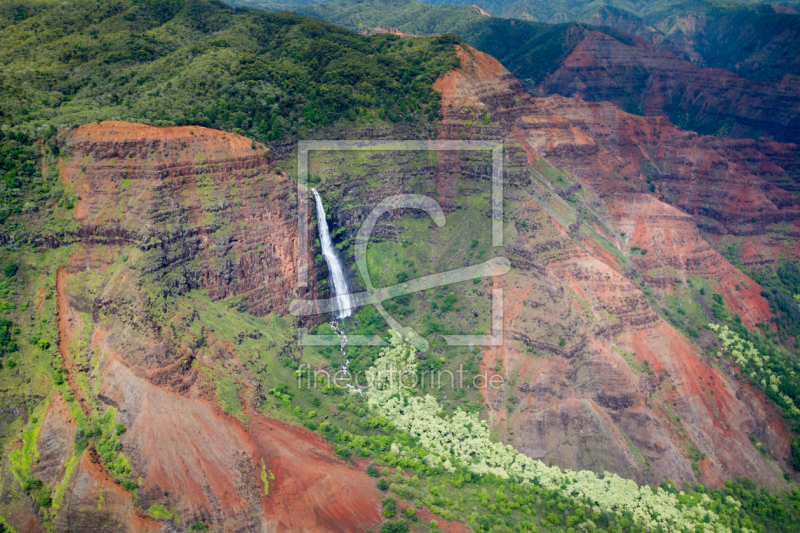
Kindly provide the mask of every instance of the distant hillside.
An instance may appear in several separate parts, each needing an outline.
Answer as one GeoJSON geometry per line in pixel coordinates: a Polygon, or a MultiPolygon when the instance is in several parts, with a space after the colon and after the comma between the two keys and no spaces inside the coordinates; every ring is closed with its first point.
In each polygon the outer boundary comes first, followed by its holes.
{"type": "MultiPolygon", "coordinates": [[[[361,32],[368,27],[394,27],[406,32],[420,35],[451,32],[459,35],[470,45],[496,58],[531,90],[559,67],[562,61],[569,55],[580,40],[578,36],[583,30],[583,26],[568,24],[555,25],[483,16],[470,7],[441,6],[431,6],[412,0],[336,0],[299,9],[297,13],[318,17],[330,22],[361,32]]],[[[631,37],[611,28],[597,28],[625,42],[632,44],[631,37]]]]}
{"type": "Polygon", "coordinates": [[[386,37],[365,37],[322,21],[292,14],[236,9],[215,0],[158,0],[138,1],[111,0],[100,5],[88,0],[77,0],[68,5],[52,0],[3,2],[0,11],[0,125],[41,135],[49,128],[112,119],[144,120],[165,125],[195,124],[233,131],[264,141],[278,140],[285,132],[300,136],[304,130],[343,121],[351,123],[371,117],[380,121],[400,121],[410,128],[436,118],[438,100],[431,87],[436,78],[459,64],[453,49],[454,37],[415,40],[412,45],[386,37]]]}
{"type": "MultiPolygon", "coordinates": [[[[631,113],[651,116],[664,115],[681,127],[706,134],[756,138],[762,135],[779,140],[797,142],[800,138],[800,78],[791,75],[781,82],[754,82],[733,74],[700,67],[639,38],[607,26],[591,26],[581,23],[551,25],[533,22],[482,16],[471,7],[431,6],[412,0],[335,0],[325,3],[306,7],[298,11],[356,30],[372,27],[395,28],[413,34],[456,32],[467,43],[499,60],[533,94],[544,95],[557,94],[592,101],[611,101],[631,113]]],[[[617,12],[613,22],[634,31],[641,20],[625,16],[624,12],[617,12]]],[[[654,37],[661,34],[651,27],[651,40],[663,44],[654,37]]]]}
{"type": "MultiPolygon", "coordinates": [[[[725,0],[643,1],[601,0],[587,2],[576,0],[549,1],[541,0],[487,0],[475,2],[464,0],[456,0],[453,4],[459,5],[474,3],[496,16],[552,23],[585,22],[597,25],[607,25],[643,37],[655,46],[671,51],[701,67],[723,68],[753,80],[777,79],[788,73],[800,74],[800,18],[797,14],[800,9],[797,2],[783,2],[779,4],[767,2],[741,2],[725,0]]],[[[425,3],[452,3],[438,0],[425,0],[425,3]]]]}
{"type": "MultiPolygon", "coordinates": [[[[576,22],[608,26],[645,38],[651,45],[670,51],[700,67],[723,68],[755,81],[778,79],[787,74],[800,74],[800,15],[800,2],[767,3],[720,0],[646,1],[600,0],[589,1],[573,0],[550,1],[538,0],[423,0],[428,5],[465,7],[476,5],[494,16],[554,24],[576,22]]],[[[271,10],[299,10],[322,3],[314,0],[228,0],[232,5],[254,7],[271,10]]],[[[389,18],[409,13],[394,6],[391,11],[380,12],[381,17],[389,18]]]]}

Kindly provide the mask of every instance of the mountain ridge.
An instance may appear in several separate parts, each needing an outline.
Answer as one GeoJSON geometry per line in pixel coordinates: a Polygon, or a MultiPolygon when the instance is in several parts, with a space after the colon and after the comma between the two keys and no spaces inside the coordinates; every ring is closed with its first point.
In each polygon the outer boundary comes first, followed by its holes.
{"type": "Polygon", "coordinates": [[[577,23],[552,26],[522,21],[488,18],[468,12],[469,8],[429,7],[414,1],[377,1],[335,0],[299,10],[303,14],[316,16],[355,30],[368,26],[394,27],[409,33],[459,32],[467,43],[497,58],[534,94],[545,96],[552,94],[613,102],[628,111],[649,116],[664,115],[681,127],[707,135],[714,134],[756,138],[762,135],[785,142],[797,142],[800,138],[800,103],[797,99],[799,77],[786,73],[780,82],[754,82],[728,72],[698,67],[668,51],[658,49],[639,38],[608,27],[591,27],[577,23]]]}
{"type": "MultiPolygon", "coordinates": [[[[797,145],[768,140],[704,136],[677,128],[664,118],[632,115],[612,104],[554,95],[534,98],[503,64],[450,34],[437,37],[364,36],[298,15],[236,10],[203,0],[120,2],[94,12],[95,3],[41,2],[36,13],[5,8],[0,39],[21,56],[0,72],[9,93],[23,95],[2,108],[0,295],[0,444],[0,523],[20,531],[331,530],[507,531],[679,529],[678,523],[719,533],[797,531],[800,406],[798,263],[800,152],[797,145]],[[424,383],[408,394],[429,407],[425,419],[442,425],[475,420],[457,428],[466,443],[479,424],[485,447],[511,458],[510,445],[528,458],[493,471],[464,465],[446,445],[427,463],[428,429],[401,430],[356,394],[325,380],[344,366],[362,376],[397,347],[343,346],[325,316],[298,319],[286,313],[289,300],[329,298],[329,276],[315,240],[314,214],[298,225],[297,140],[319,138],[492,140],[503,144],[503,248],[492,247],[491,151],[315,151],[308,156],[308,183],[321,194],[333,240],[345,263],[353,265],[357,231],[374,206],[397,194],[424,194],[439,203],[447,221],[442,227],[412,210],[393,211],[378,221],[367,251],[367,275],[380,288],[506,256],[513,268],[507,275],[452,284],[386,300],[384,309],[430,342],[412,361],[420,372],[463,372],[501,379],[499,388],[447,388],[424,383]],[[495,289],[503,289],[503,343],[498,346],[449,346],[446,335],[491,333],[495,289]],[[554,473],[553,481],[513,475],[523,463],[554,473]],[[45,45],[38,63],[20,68],[39,47],[23,30],[36,27],[45,45]],[[298,340],[303,333],[333,337],[331,346],[310,346],[298,340]],[[296,283],[300,260],[309,265],[308,287],[296,283]],[[174,88],[187,72],[198,75],[197,86],[174,88]],[[211,88],[202,92],[199,78],[213,75],[211,88]],[[92,77],[104,69],[115,70],[108,80],[92,77]],[[190,90],[198,92],[197,106],[188,106],[190,90]]],[[[390,341],[388,326],[370,305],[335,327],[390,341]]],[[[547,46],[554,28],[532,25],[531,39],[547,46]]]]}

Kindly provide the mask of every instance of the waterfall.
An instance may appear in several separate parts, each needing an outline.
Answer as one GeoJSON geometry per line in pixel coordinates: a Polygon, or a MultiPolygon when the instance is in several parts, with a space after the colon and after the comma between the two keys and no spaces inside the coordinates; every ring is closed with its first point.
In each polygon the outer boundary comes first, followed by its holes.
{"type": "Polygon", "coordinates": [[[334,299],[334,317],[338,319],[344,319],[352,314],[352,299],[340,260],[330,238],[325,211],[319,194],[316,189],[312,188],[312,192],[315,198],[319,236],[322,250],[322,254],[327,264],[330,274],[330,279],[332,283],[332,292],[334,299]]]}

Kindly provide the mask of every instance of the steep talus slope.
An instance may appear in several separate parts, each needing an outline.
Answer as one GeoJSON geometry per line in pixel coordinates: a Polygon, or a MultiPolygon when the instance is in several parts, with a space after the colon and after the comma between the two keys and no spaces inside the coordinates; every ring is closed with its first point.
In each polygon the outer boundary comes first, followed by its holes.
{"type": "MultiPolygon", "coordinates": [[[[769,319],[770,313],[757,284],[742,274],[700,237],[695,218],[678,209],[696,208],[718,230],[736,231],[751,214],[794,224],[798,206],[793,196],[732,162],[721,175],[713,163],[737,151],[737,141],[704,138],[678,130],[662,119],[631,116],[609,104],[593,104],[561,97],[533,98],[493,59],[475,50],[464,50],[461,67],[441,78],[436,87],[443,91],[444,135],[457,135],[472,118],[489,112],[528,163],[529,186],[517,175],[506,192],[521,201],[529,193],[547,212],[543,220],[533,207],[513,213],[535,231],[517,229],[511,262],[517,269],[502,282],[506,291],[506,345],[483,356],[488,368],[500,363],[506,375],[518,375],[516,394],[520,411],[510,415],[495,397],[487,398],[496,423],[513,428],[513,443],[529,455],[575,468],[613,468],[639,480],[700,479],[714,485],[731,476],[747,475],[769,485],[781,485],[782,479],[754,448],[747,436],[755,435],[783,457],[788,453],[789,437],[778,419],[761,417],[765,403],[741,400],[743,387],[728,373],[709,365],[700,349],[655,313],[643,288],[670,295],[686,290],[683,286],[692,275],[709,280],[749,325],[769,319]],[[650,250],[645,256],[632,252],[628,264],[600,245],[605,237],[623,249],[636,245],[650,250]],[[586,195],[577,220],[564,217],[564,199],[583,189],[586,195]],[[646,171],[664,191],[662,197],[647,193],[646,171]],[[602,230],[598,235],[580,224],[588,220],[602,230]],[[736,191],[738,200],[718,196],[724,189],[736,191]],[[571,175],[581,180],[570,186],[557,184],[571,175]],[[531,349],[547,356],[541,360],[526,358],[531,349]],[[727,212],[745,211],[728,222],[727,212]],[[696,199],[701,191],[708,192],[705,203],[696,199]],[[563,337],[559,346],[545,339],[563,337]],[[721,188],[716,180],[725,180],[729,187],[721,188]],[[730,290],[742,283],[744,290],[730,290]]],[[[756,151],[759,143],[750,140],[748,147],[756,151]]]]}
{"type": "Polygon", "coordinates": [[[741,137],[758,137],[765,134],[778,140],[793,141],[800,139],[800,77],[788,74],[779,82],[752,82],[724,70],[699,68],[667,51],[655,49],[641,39],[626,44],[603,33],[590,30],[559,68],[542,85],[543,94],[557,94],[589,100],[608,100],[625,109],[650,116],[665,115],[676,125],[707,134],[713,133],[741,137]]]}
{"type": "Polygon", "coordinates": [[[310,529],[318,531],[348,531],[359,523],[367,524],[379,521],[377,491],[364,480],[364,475],[334,456],[322,438],[304,429],[264,418],[258,413],[250,412],[251,417],[246,425],[216,409],[190,392],[188,396],[176,396],[136,375],[119,360],[109,359],[99,393],[105,401],[120,408],[122,413],[117,420],[129,429],[122,441],[125,451],[131,456],[135,470],[145,479],[138,492],[145,501],[166,501],[190,522],[209,520],[231,530],[271,527],[286,531],[310,529]],[[273,481],[268,481],[268,488],[259,482],[262,467],[271,473],[273,481]],[[307,508],[305,513],[297,512],[299,504],[307,508]]]}

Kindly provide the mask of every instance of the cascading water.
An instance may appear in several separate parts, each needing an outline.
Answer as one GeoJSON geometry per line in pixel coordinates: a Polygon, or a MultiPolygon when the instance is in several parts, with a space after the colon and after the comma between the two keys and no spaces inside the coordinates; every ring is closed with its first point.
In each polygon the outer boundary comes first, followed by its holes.
{"type": "Polygon", "coordinates": [[[334,317],[340,320],[352,315],[352,299],[350,292],[344,273],[343,268],[330,237],[324,208],[319,194],[316,189],[312,188],[312,192],[315,198],[319,236],[323,255],[328,267],[332,284],[332,292],[334,299],[334,317]]]}

